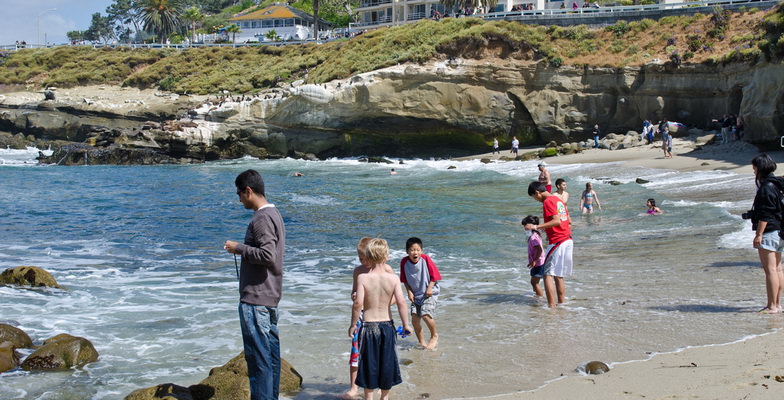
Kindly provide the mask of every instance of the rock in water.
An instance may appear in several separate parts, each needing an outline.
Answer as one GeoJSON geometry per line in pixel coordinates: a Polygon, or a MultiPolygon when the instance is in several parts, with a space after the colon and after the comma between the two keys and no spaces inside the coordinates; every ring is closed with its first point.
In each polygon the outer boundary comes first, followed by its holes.
{"type": "Polygon", "coordinates": [[[25,332],[20,329],[10,325],[4,324],[0,324],[0,344],[7,341],[11,343],[14,348],[32,348],[32,340],[25,332]]]}
{"type": "Polygon", "coordinates": [[[28,371],[39,370],[60,370],[69,369],[72,367],[81,367],[87,364],[98,360],[98,353],[90,341],[81,337],[77,337],[66,334],[62,334],[46,340],[43,346],[38,349],[25,359],[21,364],[21,368],[28,371]]]}
{"type": "MultiPolygon", "coordinates": [[[[197,384],[187,388],[169,383],[143,389],[139,389],[126,396],[124,400],[145,400],[168,399],[174,398],[184,400],[196,399],[203,400],[247,400],[250,396],[249,380],[247,373],[247,365],[242,352],[224,365],[211,370],[208,377],[197,384]],[[172,397],[173,393],[178,395],[172,397]]],[[[293,393],[300,390],[302,382],[302,377],[285,359],[281,359],[280,393],[293,393]]]]}
{"type": "Polygon", "coordinates": [[[634,181],[638,184],[642,184],[649,183],[649,181],[641,178],[636,178],[636,181],[634,181]]]}
{"type": "Polygon", "coordinates": [[[41,268],[33,266],[20,266],[3,271],[0,275],[0,283],[14,285],[40,287],[50,287],[61,288],[51,274],[41,268]]]}
{"type": "Polygon", "coordinates": [[[170,383],[162,384],[153,387],[137,390],[125,397],[125,400],[143,400],[166,399],[188,400],[192,400],[194,399],[189,388],[184,387],[170,383]]]}
{"type": "Polygon", "coordinates": [[[11,342],[7,341],[3,342],[0,342],[0,373],[8,371],[17,367],[19,362],[19,358],[15,351],[15,349],[11,342]]]}
{"type": "Polygon", "coordinates": [[[588,374],[602,374],[610,370],[608,366],[604,363],[600,361],[590,361],[585,366],[585,372],[588,374]]]}

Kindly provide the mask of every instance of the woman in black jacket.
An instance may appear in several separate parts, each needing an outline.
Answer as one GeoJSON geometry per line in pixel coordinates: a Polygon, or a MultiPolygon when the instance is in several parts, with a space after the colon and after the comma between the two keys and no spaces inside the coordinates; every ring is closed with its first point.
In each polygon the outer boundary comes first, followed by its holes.
{"type": "Polygon", "coordinates": [[[784,251],[784,241],[779,237],[781,215],[782,211],[779,206],[780,200],[780,193],[778,188],[771,180],[776,179],[772,172],[776,170],[776,163],[766,154],[760,154],[751,161],[754,172],[758,189],[753,203],[752,226],[756,233],[752,244],[757,249],[766,278],[767,304],[760,312],[765,313],[781,313],[780,299],[784,282],[784,272],[782,272],[781,259],[782,251],[784,251]]]}

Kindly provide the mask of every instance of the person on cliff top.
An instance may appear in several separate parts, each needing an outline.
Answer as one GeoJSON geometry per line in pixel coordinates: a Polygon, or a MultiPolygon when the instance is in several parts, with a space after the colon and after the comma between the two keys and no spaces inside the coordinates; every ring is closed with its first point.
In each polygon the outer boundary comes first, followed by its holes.
{"type": "Polygon", "coordinates": [[[538,177],[538,181],[543,184],[548,192],[552,192],[552,185],[550,176],[550,172],[546,168],[547,163],[543,160],[538,164],[538,168],[540,172],[538,177]]]}
{"type": "Polygon", "coordinates": [[[244,242],[225,241],[224,250],[242,257],[239,273],[239,289],[240,293],[239,314],[250,386],[251,400],[262,400],[279,399],[280,367],[280,345],[278,327],[278,305],[281,298],[285,241],[285,226],[280,213],[274,205],[267,202],[263,179],[256,170],[246,170],[237,176],[235,180],[236,192],[240,201],[246,209],[251,209],[255,212],[246,230],[244,242]]]}
{"type": "Polygon", "coordinates": [[[549,243],[544,264],[542,266],[542,273],[544,280],[545,293],[549,307],[553,308],[565,302],[565,289],[564,276],[572,274],[573,258],[573,241],[571,236],[570,219],[567,208],[560,198],[550,193],[541,182],[530,182],[528,189],[529,196],[543,205],[543,217],[544,223],[540,225],[531,223],[525,225],[525,230],[532,230],[545,229],[549,243]]]}
{"type": "Polygon", "coordinates": [[[426,349],[432,350],[436,348],[439,339],[434,318],[437,304],[437,300],[440,290],[438,283],[441,279],[440,272],[430,257],[423,253],[422,241],[418,238],[412,237],[406,241],[406,250],[407,256],[400,261],[400,281],[404,283],[411,303],[411,316],[415,334],[420,344],[426,349]],[[421,326],[421,319],[427,324],[431,337],[427,343],[424,339],[423,330],[421,326]]]}
{"type": "MultiPolygon", "coordinates": [[[[350,369],[350,389],[338,397],[344,399],[353,399],[357,397],[359,393],[359,388],[355,382],[357,377],[359,362],[359,333],[362,326],[363,314],[361,310],[356,323],[356,328],[352,340],[352,344],[349,361],[350,369]]],[[[360,265],[354,268],[353,273],[353,280],[351,296],[352,301],[356,301],[357,293],[357,284],[359,276],[370,272],[370,262],[366,255],[368,244],[373,238],[368,237],[362,237],[357,245],[357,254],[360,265]]],[[[398,283],[393,269],[387,264],[383,264],[383,270],[395,278],[395,282],[398,283]]]]}
{"type": "Polygon", "coordinates": [[[368,272],[357,276],[357,291],[352,310],[352,317],[348,332],[349,336],[353,337],[357,329],[357,322],[361,312],[364,319],[359,335],[359,359],[357,376],[355,383],[364,389],[364,400],[373,400],[374,389],[381,389],[381,400],[389,399],[389,392],[393,386],[402,383],[396,346],[396,331],[390,313],[390,304],[393,300],[397,305],[404,332],[411,332],[411,328],[406,310],[407,304],[397,277],[386,272],[389,267],[386,263],[389,257],[389,248],[386,240],[377,238],[369,240],[365,253],[368,263],[368,272]]]}

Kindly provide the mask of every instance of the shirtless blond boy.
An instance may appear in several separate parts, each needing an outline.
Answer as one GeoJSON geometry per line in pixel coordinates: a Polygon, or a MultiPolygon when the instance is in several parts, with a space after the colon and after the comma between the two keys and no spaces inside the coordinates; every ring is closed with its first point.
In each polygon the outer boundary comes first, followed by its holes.
{"type": "Polygon", "coordinates": [[[392,386],[402,383],[396,349],[396,330],[390,316],[389,305],[394,298],[404,328],[407,332],[411,332],[407,311],[407,303],[398,279],[395,275],[386,272],[389,253],[389,247],[385,239],[370,239],[365,253],[368,263],[369,272],[357,276],[357,292],[352,311],[352,318],[348,333],[353,338],[360,313],[363,313],[363,324],[359,334],[360,354],[356,384],[364,389],[364,400],[373,400],[374,389],[381,389],[381,400],[387,400],[392,386]]]}
{"type": "MultiPolygon", "coordinates": [[[[355,382],[357,376],[359,357],[359,332],[362,322],[362,316],[360,312],[360,316],[356,324],[356,331],[352,338],[352,345],[350,353],[350,389],[338,397],[344,399],[355,399],[359,392],[359,389],[355,382]]],[[[365,254],[368,243],[373,239],[369,237],[362,237],[357,245],[357,254],[360,265],[354,268],[353,273],[353,281],[351,295],[352,301],[356,300],[358,276],[367,273],[371,270],[368,267],[369,263],[365,254]]],[[[384,271],[394,276],[395,273],[389,265],[384,264],[384,271]]]]}

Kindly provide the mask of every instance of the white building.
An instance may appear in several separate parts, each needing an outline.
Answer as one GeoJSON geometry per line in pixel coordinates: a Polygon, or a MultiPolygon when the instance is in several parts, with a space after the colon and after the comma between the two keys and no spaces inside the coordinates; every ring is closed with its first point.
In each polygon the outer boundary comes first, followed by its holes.
{"type": "MultiPolygon", "coordinates": [[[[355,26],[366,28],[395,25],[422,19],[430,18],[435,10],[443,16],[448,13],[454,17],[452,10],[446,10],[439,0],[361,0],[359,6],[356,10],[359,14],[359,22],[355,26]]],[[[571,3],[566,0],[557,1],[553,0],[499,0],[497,6],[487,12],[510,12],[514,6],[523,5],[528,5],[538,10],[547,9],[557,9],[564,5],[571,8],[571,3]]],[[[584,0],[580,0],[578,4],[582,4],[584,0]]]]}
{"type": "MultiPolygon", "coordinates": [[[[313,15],[283,4],[276,3],[260,10],[239,15],[227,20],[239,26],[241,32],[236,34],[236,42],[270,41],[266,36],[272,29],[282,40],[304,40],[313,38],[313,15]]],[[[331,30],[331,24],[319,18],[319,31],[322,32],[331,30]]]]}

